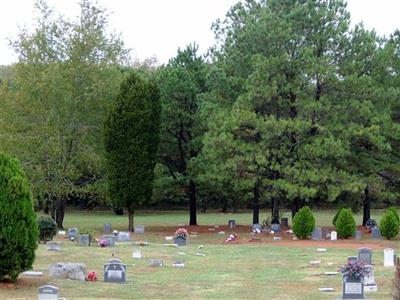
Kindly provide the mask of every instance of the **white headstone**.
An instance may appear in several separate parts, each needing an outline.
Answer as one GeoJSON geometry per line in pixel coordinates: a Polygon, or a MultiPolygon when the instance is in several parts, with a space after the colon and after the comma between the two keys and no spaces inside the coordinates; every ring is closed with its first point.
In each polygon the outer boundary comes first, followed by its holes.
{"type": "Polygon", "coordinates": [[[385,250],[384,248],[384,267],[394,267],[394,249],[390,248],[386,248],[385,250]]]}
{"type": "Polygon", "coordinates": [[[132,255],[133,258],[137,259],[141,259],[142,257],[141,250],[139,249],[134,249],[132,255]]]}
{"type": "Polygon", "coordinates": [[[337,240],[337,232],[336,231],[332,231],[330,235],[330,239],[333,241],[337,240]]]}

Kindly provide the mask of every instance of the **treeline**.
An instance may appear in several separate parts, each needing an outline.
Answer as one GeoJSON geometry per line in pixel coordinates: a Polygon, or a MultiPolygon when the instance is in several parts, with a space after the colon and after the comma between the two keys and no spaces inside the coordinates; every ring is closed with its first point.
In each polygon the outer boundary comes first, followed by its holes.
{"type": "Polygon", "coordinates": [[[104,127],[105,117],[118,93],[120,85],[132,71],[157,83],[161,103],[160,138],[152,197],[143,207],[173,207],[186,205],[190,212],[190,224],[196,224],[197,209],[219,208],[225,211],[245,207],[253,207],[253,223],[259,223],[259,207],[270,207],[276,217],[278,208],[291,208],[293,216],[303,205],[363,208],[365,224],[372,206],[399,205],[400,179],[400,31],[384,38],[358,24],[351,28],[349,14],[343,1],[307,0],[247,0],[237,4],[228,11],[224,20],[218,20],[212,25],[217,41],[206,56],[199,56],[195,43],[178,51],[177,55],[163,66],[147,63],[131,65],[128,52],[118,34],[108,34],[106,13],[87,0],[82,0],[79,21],[73,22],[57,17],[42,0],[38,2],[38,23],[33,32],[22,30],[13,46],[19,56],[18,64],[0,68],[0,151],[19,157],[32,182],[38,209],[50,212],[61,226],[66,204],[71,203],[87,208],[99,206],[113,206],[108,194],[104,142],[104,127]]]}

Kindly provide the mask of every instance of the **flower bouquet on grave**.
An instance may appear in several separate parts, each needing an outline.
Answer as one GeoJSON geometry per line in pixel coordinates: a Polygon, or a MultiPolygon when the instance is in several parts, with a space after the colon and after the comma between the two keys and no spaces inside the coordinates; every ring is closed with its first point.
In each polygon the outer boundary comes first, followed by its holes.
{"type": "Polygon", "coordinates": [[[365,227],[367,228],[368,232],[371,232],[372,228],[378,227],[377,226],[377,222],[373,219],[368,219],[366,222],[365,227]]]}
{"type": "Polygon", "coordinates": [[[359,280],[363,278],[370,273],[367,265],[361,261],[357,260],[358,261],[351,261],[341,267],[339,270],[343,275],[343,276],[348,278],[352,280],[359,280]]]}
{"type": "Polygon", "coordinates": [[[224,241],[227,242],[232,242],[237,240],[237,235],[234,233],[233,233],[229,235],[228,238],[224,241]]]}
{"type": "Polygon", "coordinates": [[[95,271],[92,271],[88,273],[87,277],[87,281],[97,281],[97,275],[95,271]]]}
{"type": "Polygon", "coordinates": [[[99,247],[107,247],[107,241],[103,239],[99,241],[98,244],[99,247]]]}
{"type": "Polygon", "coordinates": [[[180,228],[178,229],[177,229],[174,235],[175,238],[184,239],[186,240],[187,239],[189,235],[188,236],[188,231],[184,228],[180,228]]]}

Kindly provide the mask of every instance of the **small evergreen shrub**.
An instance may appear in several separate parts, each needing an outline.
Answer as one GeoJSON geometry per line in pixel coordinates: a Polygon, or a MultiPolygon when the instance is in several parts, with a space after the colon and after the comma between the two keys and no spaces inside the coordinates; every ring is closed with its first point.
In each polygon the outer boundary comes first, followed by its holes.
{"type": "Polygon", "coordinates": [[[345,239],[355,234],[356,229],[356,225],[355,220],[351,211],[351,209],[342,209],[337,219],[336,224],[336,229],[337,233],[340,238],[345,238],[345,239]]]}
{"type": "Polygon", "coordinates": [[[389,209],[388,207],[388,211],[392,212],[396,217],[400,225],[400,216],[397,209],[394,207],[390,207],[389,209]]]}
{"type": "Polygon", "coordinates": [[[18,161],[5,155],[0,153],[0,282],[9,277],[13,282],[20,273],[31,268],[33,264],[35,256],[35,250],[37,247],[38,233],[37,218],[33,208],[33,199],[29,182],[18,161]]]}
{"type": "Polygon", "coordinates": [[[332,223],[335,227],[336,225],[337,219],[339,215],[344,208],[340,208],[335,215],[332,221],[332,223]]]}
{"type": "Polygon", "coordinates": [[[38,219],[39,239],[39,241],[44,241],[44,242],[52,240],[55,235],[56,235],[57,229],[57,225],[55,221],[50,217],[46,216],[40,216],[38,219]]]}
{"type": "Polygon", "coordinates": [[[311,234],[314,228],[315,224],[315,219],[309,207],[305,206],[297,212],[293,220],[293,231],[298,238],[303,239],[307,239],[311,234]]]}
{"type": "Polygon", "coordinates": [[[381,220],[380,223],[380,229],[381,233],[385,238],[390,239],[394,238],[398,235],[399,231],[399,224],[398,220],[396,216],[393,212],[388,210],[384,215],[381,220]]]}

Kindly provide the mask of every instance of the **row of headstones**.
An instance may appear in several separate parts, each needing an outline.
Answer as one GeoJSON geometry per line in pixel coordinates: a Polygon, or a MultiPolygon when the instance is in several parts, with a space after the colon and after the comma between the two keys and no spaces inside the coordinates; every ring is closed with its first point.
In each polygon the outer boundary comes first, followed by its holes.
{"type": "MultiPolygon", "coordinates": [[[[140,224],[134,226],[134,233],[137,234],[144,234],[145,232],[145,226],[140,224]]],[[[112,232],[112,225],[109,223],[107,223],[103,225],[103,233],[107,234],[111,234],[112,232]]]]}
{"type": "MultiPolygon", "coordinates": [[[[321,227],[315,227],[312,233],[311,238],[313,240],[320,240],[324,239],[323,235],[323,231],[321,227]]],[[[380,231],[381,230],[377,227],[371,229],[372,238],[377,239],[381,239],[382,237],[380,231]]],[[[330,231],[332,232],[326,234],[325,237],[331,240],[337,240],[337,232],[335,231],[330,231]]],[[[358,230],[356,230],[355,235],[355,239],[361,239],[362,237],[362,232],[358,230]]]]}
{"type": "MultiPolygon", "coordinates": [[[[271,224],[271,230],[278,232],[279,231],[281,226],[284,227],[288,228],[289,227],[289,223],[288,218],[281,218],[281,223],[279,224],[271,224]]],[[[228,227],[232,229],[236,227],[236,220],[228,220],[228,227]]],[[[261,230],[262,226],[259,224],[253,224],[252,228],[260,228],[261,230]]]]}

